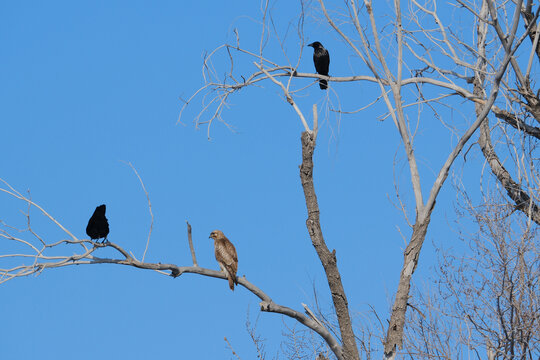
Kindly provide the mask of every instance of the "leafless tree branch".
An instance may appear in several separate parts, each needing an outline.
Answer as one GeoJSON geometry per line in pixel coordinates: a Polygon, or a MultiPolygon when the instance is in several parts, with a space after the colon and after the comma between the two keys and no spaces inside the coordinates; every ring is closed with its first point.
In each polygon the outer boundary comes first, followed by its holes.
{"type": "MultiPolygon", "coordinates": [[[[19,236],[14,235],[2,222],[3,228],[0,228],[0,237],[14,242],[20,245],[21,251],[0,255],[0,260],[9,264],[0,267],[0,284],[13,279],[40,273],[47,269],[81,265],[112,264],[122,265],[135,267],[140,269],[153,270],[161,274],[171,276],[175,278],[188,273],[223,279],[227,279],[225,272],[200,267],[196,265],[192,266],[178,266],[174,264],[152,263],[137,260],[118,244],[111,242],[100,243],[87,239],[79,239],[73,235],[71,239],[64,239],[51,243],[45,243],[37,246],[19,236]],[[52,256],[46,255],[46,251],[53,248],[58,248],[62,245],[77,245],[83,248],[83,252],[70,255],[58,255],[52,256]],[[123,258],[104,258],[96,255],[101,248],[112,248],[120,254],[123,258]]],[[[274,302],[272,298],[255,285],[248,281],[245,277],[238,278],[238,283],[260,299],[260,307],[261,311],[281,314],[290,317],[320,335],[327,343],[339,360],[343,360],[341,345],[323,325],[300,312],[274,302]]],[[[4,180],[0,180],[6,187],[0,187],[1,191],[38,209],[42,214],[66,233],[72,234],[41,207],[17,191],[4,180]]],[[[30,232],[31,228],[24,230],[30,232]]]]}
{"type": "Polygon", "coordinates": [[[144,192],[147,199],[149,212],[150,214],[151,219],[147,241],[145,247],[145,249],[143,253],[142,259],[143,263],[147,252],[150,241],[153,228],[154,218],[153,212],[152,211],[152,207],[149,195],[147,190],[142,179],[135,168],[132,164],[131,162],[124,162],[128,165],[129,165],[134,172],[138,179],[144,192]]]}
{"type": "Polygon", "coordinates": [[[196,258],[196,256],[192,240],[192,228],[188,221],[186,221],[187,227],[188,241],[190,249],[191,254],[192,256],[193,264],[196,268],[198,266],[196,258]]]}

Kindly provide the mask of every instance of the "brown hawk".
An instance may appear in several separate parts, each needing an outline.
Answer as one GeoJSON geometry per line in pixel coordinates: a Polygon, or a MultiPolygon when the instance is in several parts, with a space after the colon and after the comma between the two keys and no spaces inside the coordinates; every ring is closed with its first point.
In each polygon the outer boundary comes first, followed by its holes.
{"type": "Polygon", "coordinates": [[[216,259],[221,269],[226,275],[228,279],[230,289],[234,291],[234,284],[238,285],[236,274],[237,272],[238,263],[237,254],[234,246],[220,230],[215,230],[211,232],[209,238],[214,239],[215,255],[216,259]]]}

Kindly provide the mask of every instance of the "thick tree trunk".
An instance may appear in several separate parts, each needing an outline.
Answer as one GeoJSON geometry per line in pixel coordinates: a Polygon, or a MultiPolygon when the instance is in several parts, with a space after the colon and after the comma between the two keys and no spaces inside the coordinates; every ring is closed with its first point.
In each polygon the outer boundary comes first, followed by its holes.
{"type": "Polygon", "coordinates": [[[416,222],[413,228],[413,233],[410,241],[404,253],[404,261],[400,276],[400,279],[393,307],[389,326],[384,344],[385,359],[394,359],[397,351],[397,347],[401,347],[402,343],[406,312],[411,284],[411,278],[417,266],[420,252],[427,233],[428,226],[431,218],[429,216],[420,220],[417,216],[416,222]]]}
{"type": "Polygon", "coordinates": [[[324,268],[330,289],[339,324],[343,346],[344,356],[345,360],[355,360],[359,359],[359,355],[348,308],[348,301],[341,280],[340,274],[338,270],[335,249],[331,253],[325,243],[320,225],[318,204],[313,181],[313,155],[315,148],[315,140],[314,136],[311,132],[305,131],[301,135],[302,149],[302,163],[300,167],[300,175],[308,212],[308,217],[306,224],[313,245],[317,253],[324,268]]]}

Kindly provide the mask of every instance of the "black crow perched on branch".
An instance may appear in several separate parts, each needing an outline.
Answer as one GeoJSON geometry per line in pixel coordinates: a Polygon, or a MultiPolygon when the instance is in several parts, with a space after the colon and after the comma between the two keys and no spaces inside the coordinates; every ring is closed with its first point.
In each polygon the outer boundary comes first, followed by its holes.
{"type": "MultiPolygon", "coordinates": [[[[324,75],[328,76],[330,59],[329,57],[329,53],[323,46],[320,42],[317,41],[307,45],[314,48],[313,60],[314,62],[315,68],[318,74],[324,75]]],[[[320,79],[319,82],[320,89],[326,90],[328,86],[327,81],[328,80],[320,79]]]]}
{"type": "Polygon", "coordinates": [[[109,233],[109,226],[106,216],[105,218],[106,205],[102,204],[104,205],[97,206],[93,214],[89,220],[86,229],[86,233],[92,240],[96,240],[104,237],[104,241],[108,241],[107,236],[109,233]]]}

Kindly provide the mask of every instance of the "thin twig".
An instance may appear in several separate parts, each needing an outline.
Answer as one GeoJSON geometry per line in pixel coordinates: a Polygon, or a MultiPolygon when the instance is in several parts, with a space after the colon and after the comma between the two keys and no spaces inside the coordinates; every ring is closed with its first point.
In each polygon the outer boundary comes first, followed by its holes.
{"type": "Polygon", "coordinates": [[[152,207],[148,192],[146,188],[142,179],[135,168],[132,164],[131,162],[127,162],[123,161],[125,163],[129,165],[136,175],[139,180],[148,202],[148,207],[151,218],[151,221],[149,231],[145,248],[142,258],[143,263],[145,259],[145,258],[149,245],[153,228],[154,218],[153,212],[152,211],[152,207]]]}
{"type": "Polygon", "coordinates": [[[224,340],[227,344],[233,355],[239,360],[241,360],[241,359],[238,355],[234,350],[232,346],[228,340],[227,337],[224,337],[224,340]]]}
{"type": "Polygon", "coordinates": [[[313,128],[314,138],[316,139],[319,128],[318,127],[318,116],[317,105],[315,102],[313,105],[313,128]]]}

